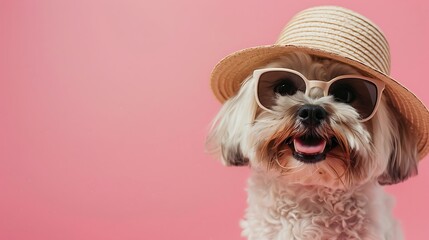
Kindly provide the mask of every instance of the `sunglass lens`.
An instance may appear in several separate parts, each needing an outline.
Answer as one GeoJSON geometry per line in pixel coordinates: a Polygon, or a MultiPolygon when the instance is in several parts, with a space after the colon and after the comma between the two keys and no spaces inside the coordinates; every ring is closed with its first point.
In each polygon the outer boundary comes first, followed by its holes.
{"type": "Polygon", "coordinates": [[[299,91],[305,92],[306,86],[305,81],[298,75],[292,72],[284,71],[270,71],[262,74],[259,79],[257,92],[260,103],[266,108],[271,109],[275,105],[276,101],[280,96],[293,95],[299,91]]]}
{"type": "Polygon", "coordinates": [[[373,83],[369,81],[364,79],[354,78],[345,78],[337,81],[332,84],[329,89],[329,95],[332,95],[336,101],[346,103],[352,106],[359,113],[361,118],[364,119],[370,116],[373,112],[377,104],[378,96],[377,86],[373,83]]]}

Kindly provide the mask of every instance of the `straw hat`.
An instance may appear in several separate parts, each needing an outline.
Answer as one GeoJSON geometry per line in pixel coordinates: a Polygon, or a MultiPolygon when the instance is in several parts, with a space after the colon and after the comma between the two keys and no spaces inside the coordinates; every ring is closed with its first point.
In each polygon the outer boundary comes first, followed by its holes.
{"type": "Polygon", "coordinates": [[[390,70],[390,55],[388,43],[383,34],[376,25],[361,15],[345,8],[330,6],[321,6],[307,9],[295,15],[283,30],[275,44],[244,49],[231,54],[219,62],[214,69],[211,76],[211,86],[215,96],[222,103],[237,93],[242,83],[254,70],[287,53],[297,51],[305,52],[312,55],[331,59],[348,64],[371,76],[386,82],[386,88],[384,92],[392,104],[409,123],[410,129],[415,135],[418,140],[418,149],[419,159],[423,158],[429,151],[428,139],[429,135],[429,111],[413,93],[389,76],[390,70]]]}

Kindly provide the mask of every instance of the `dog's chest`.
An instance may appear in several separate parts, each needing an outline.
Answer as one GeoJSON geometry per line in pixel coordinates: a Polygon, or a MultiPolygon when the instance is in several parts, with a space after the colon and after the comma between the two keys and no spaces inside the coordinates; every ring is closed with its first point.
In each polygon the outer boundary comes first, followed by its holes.
{"type": "Polygon", "coordinates": [[[318,187],[290,186],[286,187],[280,186],[264,179],[250,179],[248,192],[249,196],[248,200],[249,206],[247,210],[245,220],[242,221],[243,233],[249,239],[256,239],[260,240],[267,239],[339,239],[373,239],[374,216],[371,212],[370,201],[374,201],[374,199],[369,199],[365,192],[356,191],[352,193],[345,193],[344,191],[318,187]]]}
{"type": "MultiPolygon", "coordinates": [[[[271,211],[267,211],[267,217],[278,220],[277,224],[279,228],[279,236],[289,237],[290,233],[297,239],[328,239],[332,237],[334,239],[360,239],[365,233],[364,225],[368,218],[366,211],[366,202],[354,197],[345,199],[340,197],[338,193],[332,192],[331,194],[322,192],[322,196],[318,195],[305,195],[301,198],[297,196],[287,199],[288,196],[277,196],[279,197],[271,207],[271,211]]],[[[291,239],[289,238],[279,238],[282,239],[291,239]]]]}

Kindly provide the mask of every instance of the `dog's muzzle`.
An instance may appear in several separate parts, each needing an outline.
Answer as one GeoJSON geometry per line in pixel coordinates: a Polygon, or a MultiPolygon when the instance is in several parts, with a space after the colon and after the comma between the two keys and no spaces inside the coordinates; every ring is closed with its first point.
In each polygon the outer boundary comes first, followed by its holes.
{"type": "Polygon", "coordinates": [[[323,160],[326,158],[326,154],[334,147],[338,144],[337,139],[334,137],[327,139],[321,137],[316,134],[315,133],[314,129],[320,126],[322,122],[326,120],[327,116],[327,112],[320,106],[316,105],[306,104],[301,107],[298,111],[298,120],[309,130],[306,134],[289,138],[287,142],[293,152],[293,157],[298,160],[305,163],[315,163],[323,160]]]}

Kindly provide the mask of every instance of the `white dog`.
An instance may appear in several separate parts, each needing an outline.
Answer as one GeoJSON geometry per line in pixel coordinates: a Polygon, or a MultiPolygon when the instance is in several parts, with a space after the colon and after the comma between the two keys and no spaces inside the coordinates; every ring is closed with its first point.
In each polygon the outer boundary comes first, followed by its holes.
{"type": "Polygon", "coordinates": [[[248,208],[241,224],[244,236],[251,240],[301,240],[350,239],[387,240],[402,239],[401,229],[391,215],[392,199],[382,190],[382,185],[399,183],[416,174],[419,161],[429,152],[429,112],[417,97],[390,76],[390,54],[387,41],[381,31],[366,18],[352,11],[339,7],[325,6],[307,9],[296,15],[283,30],[275,44],[244,49],[231,54],[218,63],[212,73],[211,82],[213,93],[224,105],[215,120],[207,141],[208,146],[226,165],[233,166],[249,165],[252,173],[248,183],[248,208]]]}
{"type": "MultiPolygon", "coordinates": [[[[376,103],[370,103],[371,95],[383,89],[368,89],[373,80],[365,77],[356,69],[345,64],[298,52],[285,55],[257,71],[244,82],[237,95],[227,101],[216,118],[214,126],[208,139],[209,146],[220,154],[225,165],[250,165],[252,170],[248,191],[248,207],[245,218],[241,223],[243,234],[252,240],[277,239],[402,239],[400,229],[391,214],[392,201],[384,192],[379,184],[390,184],[399,182],[417,173],[417,158],[416,139],[410,136],[404,122],[395,117],[398,113],[387,102],[382,94],[376,103]],[[330,86],[319,84],[333,80],[330,86]],[[314,84],[305,86],[306,82],[314,84]]],[[[376,87],[377,82],[370,86],[376,87]]]]}

